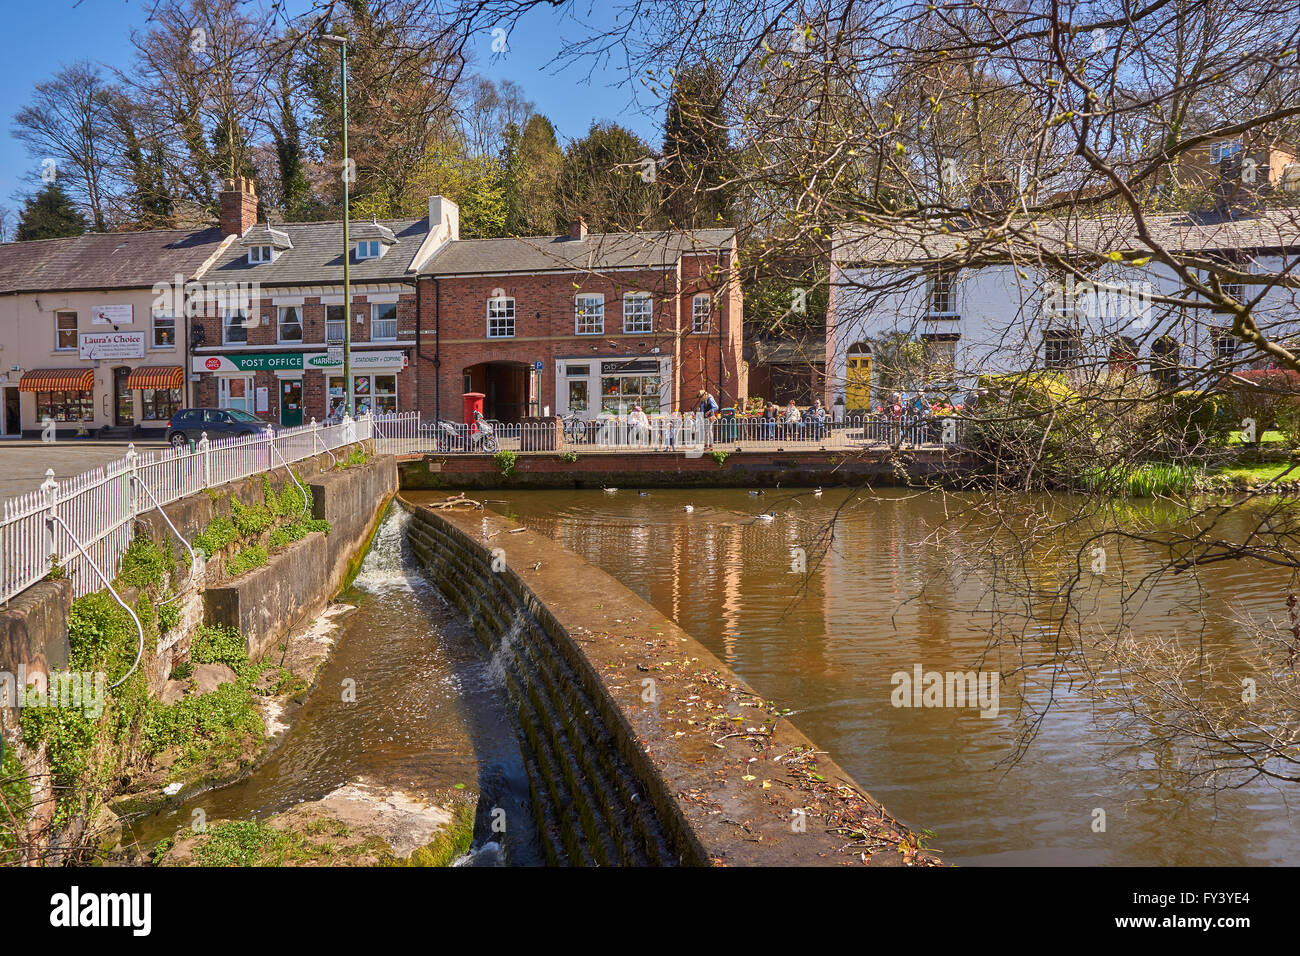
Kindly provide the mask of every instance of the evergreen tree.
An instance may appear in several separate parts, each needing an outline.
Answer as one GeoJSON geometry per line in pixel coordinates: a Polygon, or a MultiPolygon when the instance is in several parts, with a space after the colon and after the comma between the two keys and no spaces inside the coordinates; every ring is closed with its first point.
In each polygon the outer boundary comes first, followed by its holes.
{"type": "Polygon", "coordinates": [[[735,165],[722,104],[723,86],[720,71],[713,63],[700,63],[686,67],[677,75],[667,108],[663,167],[659,177],[664,189],[666,213],[671,224],[679,228],[702,227],[729,223],[733,220],[732,197],[734,189],[735,165]]]}
{"type": "Polygon", "coordinates": [[[56,181],[48,185],[26,201],[16,233],[16,240],[21,241],[80,236],[87,228],[86,218],[56,181]]]}
{"type": "Polygon", "coordinates": [[[515,236],[551,235],[563,230],[564,226],[560,212],[559,183],[564,155],[558,144],[553,125],[543,116],[534,113],[521,130],[513,125],[507,129],[503,163],[504,170],[505,234],[515,236]]]}
{"type": "Polygon", "coordinates": [[[654,227],[660,222],[657,177],[658,165],[648,145],[634,133],[614,123],[594,123],[586,136],[571,143],[566,151],[560,179],[561,208],[565,222],[582,215],[592,231],[628,231],[654,227]]]}

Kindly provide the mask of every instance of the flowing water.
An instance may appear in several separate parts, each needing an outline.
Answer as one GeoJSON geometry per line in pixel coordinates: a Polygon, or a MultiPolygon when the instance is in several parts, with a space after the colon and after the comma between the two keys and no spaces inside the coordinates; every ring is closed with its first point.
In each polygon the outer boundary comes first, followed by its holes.
{"type": "MultiPolygon", "coordinates": [[[[1031,638],[1030,651],[1046,661],[1056,633],[1049,614],[1032,604],[1060,584],[1062,569],[1050,557],[1030,566],[1026,585],[1033,599],[1000,596],[1011,618],[1001,618],[979,568],[996,534],[983,526],[961,530],[939,541],[933,536],[955,504],[934,494],[769,491],[762,498],[731,490],[656,490],[644,496],[624,491],[488,492],[489,505],[556,539],[608,571],[699,639],[764,695],[796,710],[795,723],[910,825],[934,830],[933,844],[961,864],[1300,864],[1300,828],[1288,811],[1296,786],[1261,784],[1216,794],[1174,786],[1156,770],[1164,755],[1147,750],[1125,753],[1102,729],[1109,705],[1068,686],[1051,687],[1056,701],[1025,752],[1015,761],[1018,702],[1043,703],[1051,670],[1032,665],[1004,683],[998,716],[983,719],[973,709],[894,707],[894,674],[978,667],[991,629],[1005,622],[1031,638]],[[804,548],[809,574],[791,574],[792,548],[804,548]],[[821,558],[825,532],[838,508],[834,538],[821,558]],[[1098,831],[1096,810],[1105,810],[1105,830],[1098,831]]],[[[1085,625],[1114,626],[1124,613],[1135,640],[1189,639],[1243,667],[1250,659],[1240,614],[1286,615],[1287,573],[1235,561],[1204,570],[1197,584],[1184,574],[1133,590],[1137,575],[1155,565],[1155,555],[1139,547],[1110,555],[1111,566],[1084,593],[1085,625]]]]}
{"type": "Polygon", "coordinates": [[[208,820],[262,818],[303,802],[321,799],[342,785],[363,780],[371,787],[425,794],[465,787],[480,792],[474,861],[484,865],[502,861],[500,847],[487,840],[492,808],[502,808],[509,823],[509,863],[525,865],[541,862],[528,804],[527,780],[495,663],[482,657],[473,633],[420,574],[404,537],[409,514],[394,506],[384,521],[353,585],[364,596],[356,610],[343,620],[333,652],[278,748],[253,773],[230,786],[200,794],[176,809],[137,822],[133,827],[136,840],[146,846],[190,824],[194,810],[201,808],[208,820]],[[349,688],[355,688],[355,702],[343,699],[349,688]]]}

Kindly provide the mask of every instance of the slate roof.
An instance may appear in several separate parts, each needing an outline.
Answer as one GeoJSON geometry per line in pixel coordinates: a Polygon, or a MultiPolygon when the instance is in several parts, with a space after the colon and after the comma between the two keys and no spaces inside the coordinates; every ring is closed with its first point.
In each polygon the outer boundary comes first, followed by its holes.
{"type": "MultiPolygon", "coordinates": [[[[1132,217],[1115,214],[1073,218],[1013,219],[1007,234],[991,236],[984,230],[962,231],[951,227],[945,234],[939,224],[912,223],[849,224],[836,229],[832,245],[833,260],[842,263],[897,264],[936,260],[951,256],[971,256],[992,261],[1018,255],[1033,260],[1040,248],[1056,254],[1118,252],[1149,254],[1149,248],[1140,241],[1132,217]]],[[[1300,251],[1300,209],[1270,209],[1244,218],[1182,212],[1150,215],[1143,220],[1154,241],[1171,252],[1191,253],[1280,248],[1300,251]]]]}
{"type": "Polygon", "coordinates": [[[172,282],[177,272],[189,278],[217,248],[222,238],[219,228],[200,230],[150,230],[137,232],[93,233],[75,237],[0,244],[0,293],[39,292],[139,288],[150,288],[157,282],[172,282]]]}
{"type": "MultiPolygon", "coordinates": [[[[223,253],[205,275],[204,279],[243,282],[257,282],[263,286],[314,285],[339,285],[343,278],[342,225],[340,221],[302,223],[273,223],[272,230],[288,235],[293,247],[279,253],[272,262],[250,264],[247,259],[248,245],[260,244],[248,238],[266,235],[267,226],[261,223],[251,228],[240,242],[234,243],[223,253]]],[[[357,236],[350,234],[350,280],[354,283],[393,281],[413,278],[409,270],[415,255],[427,236],[428,219],[383,220],[382,225],[392,232],[396,240],[379,259],[358,259],[354,256],[357,236]]],[[[372,224],[366,221],[367,229],[373,230],[372,224]]]]}
{"type": "Polygon", "coordinates": [[[683,254],[728,251],[734,247],[735,231],[727,229],[702,229],[684,232],[590,233],[583,239],[577,240],[562,236],[551,236],[463,240],[447,244],[437,251],[421,269],[421,274],[446,275],[507,272],[594,271],[621,268],[670,266],[683,254]]]}

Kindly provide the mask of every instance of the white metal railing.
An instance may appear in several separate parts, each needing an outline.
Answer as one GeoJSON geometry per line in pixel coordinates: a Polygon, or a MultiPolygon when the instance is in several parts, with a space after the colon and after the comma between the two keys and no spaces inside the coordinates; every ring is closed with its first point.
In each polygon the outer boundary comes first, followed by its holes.
{"type": "Polygon", "coordinates": [[[7,601],[57,568],[71,576],[77,597],[98,588],[96,566],[110,580],[133,535],[133,521],[137,515],[203,490],[376,437],[376,420],[370,415],[333,424],[310,423],[302,426],[213,441],[204,436],[192,446],[137,453],[132,445],[123,458],[59,482],[50,469],[43,484],[37,489],[5,500],[0,518],[0,601],[7,601]]]}
{"type": "Polygon", "coordinates": [[[965,429],[958,418],[875,415],[852,416],[839,422],[806,420],[795,423],[749,418],[719,418],[709,424],[693,416],[666,415],[648,416],[644,422],[631,422],[625,417],[607,416],[592,420],[573,418],[557,423],[490,423],[496,447],[472,426],[453,422],[425,423],[415,411],[375,417],[376,452],[386,454],[457,453],[489,453],[498,449],[519,452],[559,452],[636,451],[682,453],[713,448],[724,451],[779,451],[808,450],[845,451],[870,447],[939,447],[959,444],[965,429]]]}

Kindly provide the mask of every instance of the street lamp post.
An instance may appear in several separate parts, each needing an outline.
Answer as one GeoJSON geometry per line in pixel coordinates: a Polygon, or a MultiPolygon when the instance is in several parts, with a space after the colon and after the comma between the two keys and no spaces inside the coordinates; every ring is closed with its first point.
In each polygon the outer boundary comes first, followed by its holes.
{"type": "Polygon", "coordinates": [[[349,182],[351,170],[348,147],[347,45],[347,36],[322,32],[318,41],[325,45],[338,47],[340,51],[340,66],[342,109],[342,144],[343,156],[342,171],[343,193],[343,274],[345,319],[344,324],[343,379],[345,394],[345,410],[348,417],[355,417],[354,390],[351,373],[351,327],[352,323],[350,285],[350,215],[349,182]]]}

